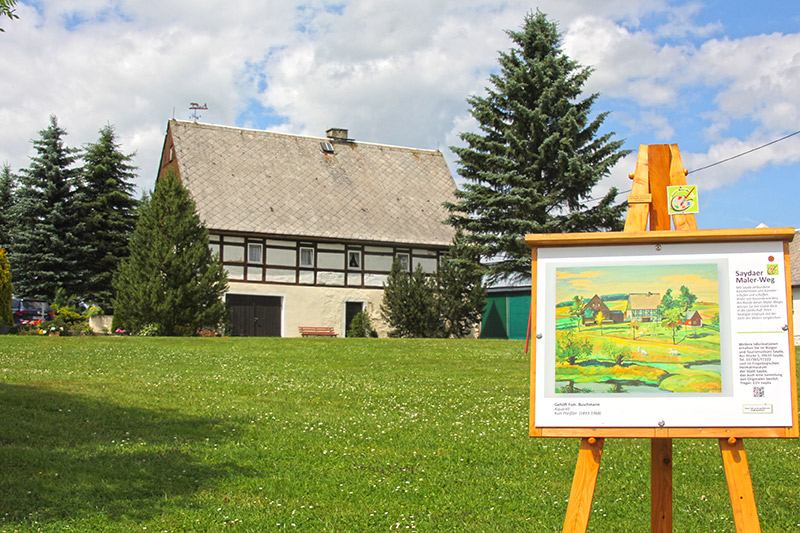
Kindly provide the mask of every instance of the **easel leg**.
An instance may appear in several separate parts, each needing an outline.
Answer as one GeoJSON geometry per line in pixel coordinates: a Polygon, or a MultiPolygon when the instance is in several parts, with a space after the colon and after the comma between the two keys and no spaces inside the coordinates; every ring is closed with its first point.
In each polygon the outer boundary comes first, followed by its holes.
{"type": "Polygon", "coordinates": [[[761,532],[749,468],[742,440],[733,438],[729,439],[721,438],[719,443],[726,475],[736,529],[737,533],[761,532]]]}
{"type": "Polygon", "coordinates": [[[651,438],[651,532],[672,533],[672,493],[673,489],[672,478],[672,438],[651,438]]]}
{"type": "Polygon", "coordinates": [[[567,510],[563,532],[583,532],[587,530],[589,517],[598,474],[604,441],[602,438],[582,438],[567,510]]]}

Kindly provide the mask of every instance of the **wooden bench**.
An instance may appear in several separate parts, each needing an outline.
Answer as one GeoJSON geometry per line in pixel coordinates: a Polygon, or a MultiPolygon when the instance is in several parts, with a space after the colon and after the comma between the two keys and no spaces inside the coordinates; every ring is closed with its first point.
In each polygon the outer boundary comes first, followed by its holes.
{"type": "Polygon", "coordinates": [[[313,336],[319,336],[336,337],[337,335],[334,331],[333,327],[308,327],[300,326],[299,331],[302,337],[313,336]]]}

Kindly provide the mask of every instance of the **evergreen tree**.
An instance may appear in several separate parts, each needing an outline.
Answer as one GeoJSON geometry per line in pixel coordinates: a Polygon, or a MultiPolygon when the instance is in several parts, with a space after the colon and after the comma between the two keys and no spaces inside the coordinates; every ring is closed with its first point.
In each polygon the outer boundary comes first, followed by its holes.
{"type": "Polygon", "coordinates": [[[142,209],[129,247],[130,255],[122,261],[114,279],[114,287],[116,291],[114,327],[133,332],[155,329],[160,335],[192,335],[202,328],[218,328],[228,322],[228,311],[221,299],[227,288],[227,276],[218,258],[211,254],[207,229],[198,216],[194,202],[176,174],[168,172],[157,184],[154,192],[142,209]]]}
{"type": "Polygon", "coordinates": [[[0,247],[10,247],[11,235],[13,231],[11,214],[14,202],[14,193],[15,177],[11,172],[10,168],[6,163],[0,172],[0,247]]]}
{"type": "Polygon", "coordinates": [[[132,195],[133,189],[134,167],[128,164],[133,156],[122,153],[116,140],[114,128],[108,125],[100,130],[97,142],[88,146],[83,156],[84,164],[82,170],[83,182],[77,196],[78,207],[83,223],[84,241],[90,246],[86,258],[87,272],[81,292],[84,301],[98,306],[112,315],[112,278],[120,260],[128,256],[128,243],[135,227],[137,202],[132,195]]]}
{"type": "Polygon", "coordinates": [[[439,315],[440,333],[436,336],[460,338],[468,335],[476,324],[480,322],[482,311],[485,305],[486,289],[483,283],[483,276],[479,264],[480,256],[475,248],[466,245],[464,236],[460,231],[455,237],[448,254],[433,278],[436,286],[436,302],[439,315]]]}
{"type": "Polygon", "coordinates": [[[12,213],[14,227],[11,250],[12,269],[17,295],[52,300],[59,286],[71,294],[77,293],[84,275],[83,268],[86,248],[81,236],[80,219],[75,208],[75,189],[78,183],[78,170],[72,166],[77,159],[76,149],[65,146],[63,139],[67,132],[58,125],[56,117],[51,115],[49,126],[40,132],[40,139],[32,141],[37,154],[31,160],[29,168],[22,171],[12,213]]]}
{"type": "Polygon", "coordinates": [[[13,325],[13,320],[11,304],[13,290],[12,287],[10,266],[5,249],[0,246],[0,326],[9,326],[13,325]]]}
{"type": "Polygon", "coordinates": [[[613,134],[597,135],[607,113],[601,113],[591,120],[591,109],[598,95],[581,98],[582,89],[591,72],[564,54],[561,49],[561,37],[555,23],[549,22],[543,13],[528,14],[520,31],[507,31],[515,46],[509,52],[499,54],[500,73],[490,77],[492,88],[487,88],[487,96],[470,96],[471,113],[480,125],[481,133],[463,133],[460,137],[468,146],[452,148],[459,158],[459,173],[468,183],[456,192],[457,202],[446,204],[451,213],[447,222],[464,231],[468,238],[490,262],[488,274],[494,279],[516,275],[530,277],[530,253],[523,240],[526,233],[560,233],[622,229],[624,204],[612,205],[617,194],[614,188],[594,207],[585,205],[592,189],[627,152],[621,150],[622,142],[612,140],[613,134]]]}
{"type": "Polygon", "coordinates": [[[391,328],[389,337],[430,337],[437,336],[440,330],[440,319],[437,311],[433,288],[431,284],[419,265],[412,274],[400,268],[399,261],[395,261],[385,286],[381,310],[382,315],[391,328]]]}

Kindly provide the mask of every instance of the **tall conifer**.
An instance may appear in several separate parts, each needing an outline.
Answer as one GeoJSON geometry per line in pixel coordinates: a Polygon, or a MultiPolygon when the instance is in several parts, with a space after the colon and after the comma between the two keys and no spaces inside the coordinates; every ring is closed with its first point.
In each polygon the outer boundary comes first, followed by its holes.
{"type": "Polygon", "coordinates": [[[88,145],[83,155],[84,164],[82,170],[83,180],[77,196],[78,206],[83,224],[84,240],[89,246],[86,258],[87,272],[81,292],[84,302],[100,306],[107,313],[112,314],[112,278],[120,260],[128,256],[128,243],[135,227],[137,202],[132,195],[134,187],[131,181],[135,178],[134,167],[129,164],[133,156],[122,153],[116,139],[114,128],[108,124],[100,130],[97,142],[88,145]]]}
{"type": "Polygon", "coordinates": [[[122,261],[114,279],[116,292],[114,321],[115,327],[138,333],[147,328],[161,335],[192,335],[202,328],[216,328],[228,322],[228,311],[221,299],[227,288],[227,276],[217,256],[210,252],[208,231],[197,214],[195,204],[175,173],[169,172],[157,182],[153,194],[141,209],[130,247],[130,256],[122,261]]]}
{"type": "Polygon", "coordinates": [[[624,204],[614,205],[615,188],[594,206],[587,205],[592,189],[627,152],[621,150],[622,141],[612,140],[613,134],[597,135],[607,113],[600,113],[591,119],[592,107],[598,94],[582,97],[583,87],[591,72],[564,54],[561,49],[561,37],[555,23],[549,22],[543,13],[528,14],[520,31],[507,31],[515,46],[499,57],[500,73],[491,76],[487,96],[470,96],[471,113],[479,124],[481,133],[464,133],[460,136],[467,146],[452,148],[460,159],[458,173],[468,181],[456,194],[458,201],[446,205],[451,213],[447,221],[462,231],[490,262],[489,274],[494,278],[518,275],[530,277],[530,254],[523,241],[525,233],[551,233],[614,230],[621,229],[624,204]]]}
{"type": "Polygon", "coordinates": [[[0,247],[9,248],[13,231],[11,214],[14,201],[13,196],[15,181],[15,177],[11,172],[9,165],[5,164],[0,172],[0,247]]]}
{"type": "Polygon", "coordinates": [[[32,141],[37,154],[32,157],[29,168],[21,171],[15,205],[12,210],[14,229],[12,237],[11,256],[12,270],[17,295],[53,299],[58,288],[62,288],[70,295],[78,293],[84,274],[83,270],[86,247],[81,237],[81,223],[75,207],[75,191],[79,178],[78,171],[73,165],[77,158],[76,149],[65,146],[63,138],[67,131],[60,127],[55,116],[51,116],[49,126],[40,132],[40,139],[32,141]]]}

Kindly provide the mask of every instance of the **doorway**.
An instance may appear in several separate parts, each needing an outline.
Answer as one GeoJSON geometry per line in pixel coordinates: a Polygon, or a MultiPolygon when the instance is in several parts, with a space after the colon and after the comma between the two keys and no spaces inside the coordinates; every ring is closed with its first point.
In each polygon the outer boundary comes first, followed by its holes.
{"type": "Polygon", "coordinates": [[[344,336],[347,336],[347,333],[350,328],[351,323],[356,314],[364,310],[364,302],[345,302],[345,323],[344,336]]]}

